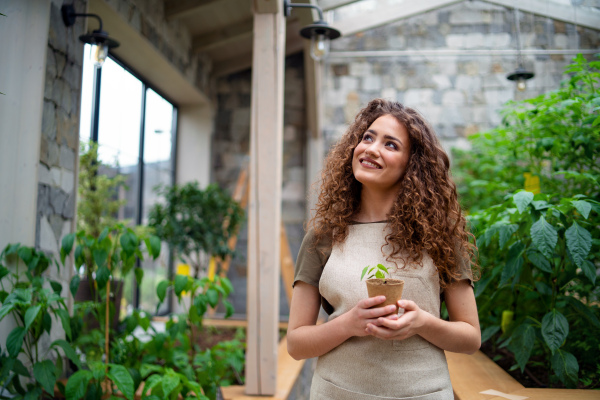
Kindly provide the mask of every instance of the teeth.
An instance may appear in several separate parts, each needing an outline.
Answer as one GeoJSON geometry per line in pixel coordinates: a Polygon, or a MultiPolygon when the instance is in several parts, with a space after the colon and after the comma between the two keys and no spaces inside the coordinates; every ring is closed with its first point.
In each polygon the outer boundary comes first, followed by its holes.
{"type": "Polygon", "coordinates": [[[381,167],[375,164],[365,160],[363,160],[362,163],[364,165],[370,166],[376,168],[381,168],[381,167]]]}

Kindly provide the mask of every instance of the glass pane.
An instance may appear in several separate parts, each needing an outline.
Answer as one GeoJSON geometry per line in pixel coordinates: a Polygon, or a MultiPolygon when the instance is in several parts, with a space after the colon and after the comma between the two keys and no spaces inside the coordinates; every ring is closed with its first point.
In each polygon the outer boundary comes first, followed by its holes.
{"type": "MultiPolygon", "coordinates": [[[[148,220],[147,216],[152,206],[161,200],[153,189],[159,184],[166,185],[172,185],[172,158],[173,136],[172,129],[173,105],[149,88],[146,93],[146,102],[144,148],[144,178],[142,224],[147,224],[148,220]]],[[[168,278],[169,252],[167,244],[163,244],[160,257],[156,261],[148,260],[143,263],[144,275],[144,280],[140,289],[140,308],[149,312],[155,312],[157,301],[155,293],[155,288],[160,281],[168,278]]],[[[165,301],[159,310],[159,313],[168,309],[165,301]]]]}
{"type": "Polygon", "coordinates": [[[79,134],[81,142],[86,143],[90,141],[91,133],[91,120],[93,96],[93,85],[95,68],[93,62],[90,60],[91,48],[90,44],[84,44],[84,51],[82,77],[81,108],[80,113],[80,125],[79,134]]]}

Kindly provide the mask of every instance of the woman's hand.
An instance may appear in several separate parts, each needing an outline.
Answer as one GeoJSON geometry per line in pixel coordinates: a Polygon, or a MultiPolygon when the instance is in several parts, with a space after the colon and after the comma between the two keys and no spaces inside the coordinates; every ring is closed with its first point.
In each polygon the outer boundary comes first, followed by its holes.
{"type": "Polygon", "coordinates": [[[368,326],[380,326],[385,318],[384,317],[394,312],[395,310],[395,306],[391,305],[384,307],[370,308],[382,303],[385,301],[385,296],[378,296],[370,298],[364,299],[358,302],[356,306],[339,318],[343,318],[345,322],[344,326],[346,327],[348,336],[366,336],[370,334],[367,329],[368,326]]]}
{"type": "Polygon", "coordinates": [[[393,314],[386,317],[381,317],[377,319],[376,323],[368,323],[366,329],[366,333],[381,339],[392,340],[404,340],[416,334],[419,334],[420,328],[424,325],[427,313],[420,309],[418,305],[414,302],[409,300],[401,300],[397,302],[400,308],[404,309],[404,313],[400,316],[393,314]]]}

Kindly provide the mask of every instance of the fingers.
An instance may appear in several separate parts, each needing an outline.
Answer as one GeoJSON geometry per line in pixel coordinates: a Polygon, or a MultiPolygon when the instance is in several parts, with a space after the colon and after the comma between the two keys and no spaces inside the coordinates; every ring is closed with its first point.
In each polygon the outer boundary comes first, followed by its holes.
{"type": "Polygon", "coordinates": [[[413,311],[417,309],[418,309],[418,307],[414,301],[408,300],[399,300],[397,304],[398,304],[399,307],[404,309],[406,311],[413,311]]]}
{"type": "Polygon", "coordinates": [[[371,297],[360,301],[359,304],[362,308],[370,308],[377,305],[382,303],[386,300],[385,296],[374,296],[376,297],[371,297]]]}

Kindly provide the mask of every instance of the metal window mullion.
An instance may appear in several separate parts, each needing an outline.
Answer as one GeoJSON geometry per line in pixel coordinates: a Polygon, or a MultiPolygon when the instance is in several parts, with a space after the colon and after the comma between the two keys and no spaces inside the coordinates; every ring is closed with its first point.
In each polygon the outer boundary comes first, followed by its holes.
{"type": "MultiPolygon", "coordinates": [[[[143,200],[144,178],[144,151],[145,133],[146,99],[147,89],[146,84],[142,82],[141,116],[140,121],[140,133],[138,167],[137,205],[136,220],[136,225],[141,225],[143,217],[143,200]]],[[[139,308],[140,298],[140,286],[136,279],[135,284],[135,289],[134,304],[136,309],[139,308]]],[[[136,266],[140,267],[140,261],[139,258],[136,262],[136,266]]]]}
{"type": "Polygon", "coordinates": [[[90,140],[93,142],[98,143],[99,121],[100,104],[101,86],[102,69],[96,65],[94,68],[93,90],[92,97],[92,117],[90,135],[90,140]]]}
{"type": "MultiPolygon", "coordinates": [[[[172,186],[176,184],[176,163],[178,136],[178,108],[172,103],[173,107],[171,130],[172,139],[171,156],[171,181],[170,183],[172,186]]],[[[175,260],[173,251],[170,247],[167,276],[170,280],[174,279],[175,273],[175,260]]],[[[167,313],[171,314],[174,308],[175,297],[173,291],[169,291],[168,294],[167,313]]]]}

